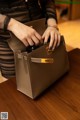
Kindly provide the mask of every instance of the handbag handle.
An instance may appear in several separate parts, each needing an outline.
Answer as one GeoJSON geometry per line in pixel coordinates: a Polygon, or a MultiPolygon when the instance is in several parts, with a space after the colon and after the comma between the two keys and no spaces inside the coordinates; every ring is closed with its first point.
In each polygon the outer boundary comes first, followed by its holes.
{"type": "Polygon", "coordinates": [[[31,61],[31,62],[36,63],[53,63],[54,61],[54,59],[52,58],[33,58],[32,56],[31,61]]]}

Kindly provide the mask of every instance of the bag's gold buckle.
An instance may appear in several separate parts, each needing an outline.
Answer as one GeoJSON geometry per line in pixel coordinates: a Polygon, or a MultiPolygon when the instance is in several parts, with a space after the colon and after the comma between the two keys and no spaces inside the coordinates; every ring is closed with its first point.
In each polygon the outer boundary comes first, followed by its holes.
{"type": "Polygon", "coordinates": [[[53,63],[54,61],[54,59],[52,58],[45,58],[47,59],[43,58],[41,59],[41,63],[53,63]]]}
{"type": "Polygon", "coordinates": [[[53,63],[54,61],[54,59],[52,58],[31,58],[31,61],[35,63],[53,63]]]}
{"type": "Polygon", "coordinates": [[[46,50],[48,55],[52,54],[53,53],[52,49],[51,51],[47,45],[46,50]]]}

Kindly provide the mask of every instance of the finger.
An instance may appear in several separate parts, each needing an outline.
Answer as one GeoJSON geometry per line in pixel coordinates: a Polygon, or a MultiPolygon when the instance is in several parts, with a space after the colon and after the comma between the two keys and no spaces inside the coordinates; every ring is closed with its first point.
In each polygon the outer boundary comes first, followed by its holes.
{"type": "Polygon", "coordinates": [[[45,31],[42,36],[42,39],[46,38],[45,37],[45,31]]]}
{"type": "Polygon", "coordinates": [[[30,46],[33,46],[34,44],[34,43],[31,38],[27,38],[27,40],[30,46]]]}
{"type": "Polygon", "coordinates": [[[44,44],[46,44],[47,43],[49,38],[49,34],[45,34],[44,40],[44,44]]]}
{"type": "Polygon", "coordinates": [[[41,42],[35,37],[37,36],[32,36],[32,40],[34,41],[35,45],[37,45],[41,42]]]}
{"type": "Polygon", "coordinates": [[[29,44],[25,38],[22,42],[23,42],[23,43],[26,47],[30,45],[29,44]]]}
{"type": "Polygon", "coordinates": [[[54,37],[55,35],[54,42],[52,50],[54,50],[57,44],[57,41],[58,37],[56,33],[55,33],[54,37]]]}
{"type": "Polygon", "coordinates": [[[55,33],[51,32],[51,36],[50,41],[49,48],[50,50],[53,46],[54,40],[54,34],[55,33]]]}
{"type": "Polygon", "coordinates": [[[59,33],[58,35],[58,41],[57,46],[61,45],[60,44],[61,39],[61,35],[59,33]]]}
{"type": "Polygon", "coordinates": [[[45,32],[42,36],[42,44],[44,42],[45,36],[45,32]]]}
{"type": "Polygon", "coordinates": [[[35,35],[37,39],[41,41],[42,38],[41,35],[39,35],[35,30],[35,35]]]}

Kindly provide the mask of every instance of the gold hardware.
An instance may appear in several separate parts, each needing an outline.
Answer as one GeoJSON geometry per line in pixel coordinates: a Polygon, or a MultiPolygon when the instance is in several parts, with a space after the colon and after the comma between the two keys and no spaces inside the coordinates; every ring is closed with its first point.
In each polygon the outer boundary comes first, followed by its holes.
{"type": "Polygon", "coordinates": [[[44,59],[46,58],[42,58],[41,61],[41,63],[53,63],[54,61],[55,60],[51,58],[47,59],[49,58],[44,59]]]}
{"type": "Polygon", "coordinates": [[[50,48],[48,46],[46,47],[47,53],[48,55],[52,54],[53,51],[48,49],[50,48]]]}

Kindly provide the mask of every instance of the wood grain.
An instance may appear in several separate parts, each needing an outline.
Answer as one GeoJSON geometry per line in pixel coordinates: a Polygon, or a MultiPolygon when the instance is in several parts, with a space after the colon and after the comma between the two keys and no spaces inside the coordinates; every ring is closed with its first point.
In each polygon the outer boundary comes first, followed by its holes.
{"type": "Polygon", "coordinates": [[[38,99],[33,100],[16,90],[16,83],[15,79],[12,79],[5,82],[1,84],[0,85],[0,112],[4,111],[9,112],[9,120],[80,120],[80,50],[78,49],[76,49],[72,51],[69,53],[70,66],[70,70],[69,73],[68,73],[49,88],[42,94],[37,98],[38,99]]]}

